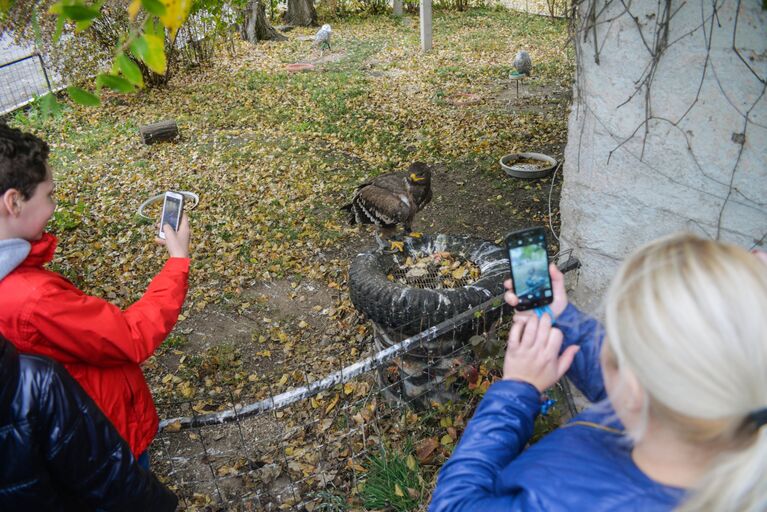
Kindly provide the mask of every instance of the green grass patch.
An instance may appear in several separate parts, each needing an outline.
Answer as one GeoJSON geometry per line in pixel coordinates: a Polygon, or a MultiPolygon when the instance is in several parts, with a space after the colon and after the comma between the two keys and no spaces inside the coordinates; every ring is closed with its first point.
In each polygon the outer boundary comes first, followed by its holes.
{"type": "Polygon", "coordinates": [[[390,450],[382,450],[379,454],[370,456],[366,462],[367,476],[360,494],[364,507],[368,510],[393,510],[399,512],[404,512],[416,509],[420,505],[424,492],[424,482],[421,476],[419,467],[412,453],[412,446],[408,442],[403,453],[390,450]]]}

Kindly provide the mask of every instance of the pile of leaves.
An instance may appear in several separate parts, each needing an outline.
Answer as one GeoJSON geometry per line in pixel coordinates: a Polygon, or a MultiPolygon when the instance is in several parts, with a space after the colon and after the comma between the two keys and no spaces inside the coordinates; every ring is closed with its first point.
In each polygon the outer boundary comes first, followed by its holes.
{"type": "Polygon", "coordinates": [[[439,252],[431,254],[410,256],[401,264],[394,267],[387,276],[388,280],[416,288],[443,289],[457,288],[470,285],[480,278],[481,271],[479,267],[459,254],[452,254],[448,252],[439,252]]]}

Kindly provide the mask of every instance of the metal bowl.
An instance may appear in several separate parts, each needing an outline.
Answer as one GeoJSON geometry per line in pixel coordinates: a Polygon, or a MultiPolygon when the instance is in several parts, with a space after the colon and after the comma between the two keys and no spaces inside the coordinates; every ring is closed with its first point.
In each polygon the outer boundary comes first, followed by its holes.
{"type": "Polygon", "coordinates": [[[503,156],[499,162],[502,169],[509,175],[513,177],[525,179],[534,179],[546,177],[552,174],[557,165],[557,160],[550,156],[544,154],[529,152],[523,153],[514,153],[503,156]],[[542,165],[536,165],[517,163],[523,159],[527,159],[540,161],[542,165]]]}

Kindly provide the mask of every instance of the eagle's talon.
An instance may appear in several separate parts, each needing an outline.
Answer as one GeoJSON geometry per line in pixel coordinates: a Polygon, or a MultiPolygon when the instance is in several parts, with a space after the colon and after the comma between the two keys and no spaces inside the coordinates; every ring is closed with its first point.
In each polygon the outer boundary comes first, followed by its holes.
{"type": "Polygon", "coordinates": [[[389,240],[390,246],[391,251],[404,252],[404,242],[391,240],[390,242],[389,240]]]}

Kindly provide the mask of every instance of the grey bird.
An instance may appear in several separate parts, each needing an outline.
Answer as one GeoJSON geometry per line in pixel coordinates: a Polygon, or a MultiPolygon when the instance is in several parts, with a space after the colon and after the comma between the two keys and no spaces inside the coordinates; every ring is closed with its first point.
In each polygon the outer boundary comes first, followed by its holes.
{"type": "Polygon", "coordinates": [[[319,48],[322,52],[325,47],[329,50],[331,50],[330,39],[332,34],[332,30],[330,24],[324,24],[317,33],[313,42],[313,46],[319,48]]]}
{"type": "Polygon", "coordinates": [[[531,59],[529,55],[526,51],[522,50],[516,54],[512,64],[514,68],[518,71],[518,73],[530,76],[532,65],[531,59]]]}
{"type": "Polygon", "coordinates": [[[350,225],[359,224],[371,224],[377,227],[376,237],[379,247],[383,250],[385,246],[384,239],[392,236],[396,231],[397,225],[403,224],[405,234],[411,234],[413,221],[417,212],[430,202],[432,197],[430,167],[421,162],[415,162],[409,166],[408,170],[383,174],[358,186],[350,203],[340,209],[347,211],[350,225]]]}

